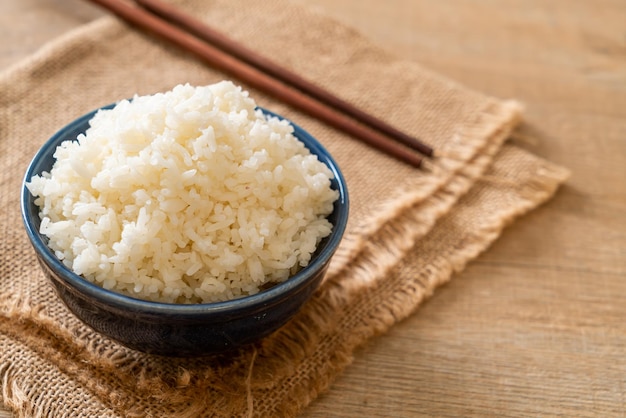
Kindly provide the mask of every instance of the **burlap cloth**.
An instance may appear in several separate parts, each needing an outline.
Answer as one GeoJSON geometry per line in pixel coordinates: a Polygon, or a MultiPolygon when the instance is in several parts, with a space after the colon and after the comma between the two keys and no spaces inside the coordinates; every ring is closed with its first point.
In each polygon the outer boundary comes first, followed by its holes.
{"type": "Polygon", "coordinates": [[[180,83],[207,84],[231,77],[214,71],[186,53],[108,17],[95,22],[49,44],[35,56],[0,76],[0,364],[1,400],[20,416],[81,417],[155,416],[296,416],[349,365],[354,349],[414,312],[426,297],[493,242],[507,223],[548,199],[567,176],[567,171],[504,142],[520,120],[520,106],[513,101],[500,101],[468,89],[375,46],[363,36],[329,18],[285,0],[254,2],[240,0],[180,1],[181,7],[277,61],[433,145],[440,154],[430,171],[419,171],[380,154],[347,136],[256,91],[250,91],[260,105],[287,116],[317,137],[335,156],[347,179],[352,205],[347,235],[320,290],[297,317],[276,333],[255,346],[231,354],[199,359],[160,358],[129,350],[90,330],[64,308],[42,276],[21,224],[19,202],[21,180],[30,159],[45,140],[59,128],[81,114],[121,98],[167,90],[180,83]]]}

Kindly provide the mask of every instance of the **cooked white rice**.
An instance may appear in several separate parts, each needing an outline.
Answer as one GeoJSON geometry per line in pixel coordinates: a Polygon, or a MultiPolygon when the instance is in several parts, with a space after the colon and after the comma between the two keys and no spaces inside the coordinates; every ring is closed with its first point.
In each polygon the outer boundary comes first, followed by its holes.
{"type": "Polygon", "coordinates": [[[221,301],[257,293],[267,283],[284,281],[296,270],[308,264],[319,241],[330,233],[331,225],[326,218],[339,194],[330,187],[332,173],[294,137],[291,125],[276,118],[266,118],[245,91],[226,81],[200,88],[181,84],[171,91],[120,102],[113,109],[99,111],[94,117],[86,134],[62,143],[55,152],[56,161],[51,171],[33,178],[28,187],[41,211],[41,233],[49,237],[49,246],[62,261],[76,273],[103,287],[138,298],[171,303],[191,303],[221,301]]]}

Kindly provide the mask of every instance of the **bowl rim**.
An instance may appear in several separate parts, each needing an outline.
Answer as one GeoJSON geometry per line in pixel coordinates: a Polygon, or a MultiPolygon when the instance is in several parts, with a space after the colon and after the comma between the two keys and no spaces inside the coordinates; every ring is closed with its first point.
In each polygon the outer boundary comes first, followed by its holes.
{"type": "Polygon", "coordinates": [[[323,249],[307,266],[285,281],[259,293],[225,301],[193,304],[181,304],[151,301],[132,297],[103,288],[76,274],[59,260],[45,242],[29,215],[28,207],[34,198],[26,186],[27,182],[36,174],[41,172],[35,172],[41,159],[52,153],[62,141],[76,139],[68,132],[75,132],[78,126],[84,126],[83,132],[87,129],[89,121],[98,111],[113,108],[116,102],[93,110],[77,118],[54,133],[40,148],[30,162],[23,179],[21,191],[21,209],[22,219],[29,239],[36,252],[51,269],[68,285],[87,297],[108,306],[113,306],[132,312],[157,315],[163,314],[192,317],[199,315],[226,313],[262,306],[266,307],[277,302],[306,284],[332,257],[343,237],[347,225],[350,203],[345,179],[335,160],[322,144],[309,133],[294,122],[278,114],[261,107],[257,107],[266,115],[285,120],[293,126],[295,136],[332,171],[339,196],[335,204],[335,210],[339,209],[336,222],[323,249]]]}

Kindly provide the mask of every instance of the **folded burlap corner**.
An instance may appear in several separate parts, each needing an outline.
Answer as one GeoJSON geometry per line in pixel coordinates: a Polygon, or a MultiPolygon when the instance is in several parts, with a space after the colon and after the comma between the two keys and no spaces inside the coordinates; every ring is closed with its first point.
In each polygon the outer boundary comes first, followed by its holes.
{"type": "Polygon", "coordinates": [[[567,171],[504,142],[521,118],[519,104],[484,96],[380,49],[352,29],[284,0],[262,2],[179,0],[180,6],[243,42],[434,146],[440,154],[429,171],[419,171],[389,158],[328,127],[252,89],[258,104],[289,117],[317,137],[335,157],[347,180],[353,207],[347,233],[322,287],[294,320],[259,344],[228,355],[199,359],[162,358],[132,351],[90,330],[65,309],[43,278],[21,225],[19,203],[20,181],[33,154],[52,133],[77,116],[102,105],[130,96],[166,90],[179,83],[208,84],[227,78],[183,52],[107,17],[63,37],[0,77],[0,216],[3,239],[0,243],[0,400],[23,416],[85,417],[154,416],[294,416],[330,385],[351,360],[354,349],[414,312],[423,300],[496,239],[506,224],[549,198],[567,177],[567,171]]]}

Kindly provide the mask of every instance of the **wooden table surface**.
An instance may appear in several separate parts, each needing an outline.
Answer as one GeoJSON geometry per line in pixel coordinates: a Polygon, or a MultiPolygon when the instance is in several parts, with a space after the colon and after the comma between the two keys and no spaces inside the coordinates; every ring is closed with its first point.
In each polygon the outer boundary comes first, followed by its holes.
{"type": "MultiPolygon", "coordinates": [[[[315,401],[303,416],[309,417],[522,416],[626,416],[626,2],[622,0],[440,0],[299,0],[319,7],[342,21],[357,28],[383,46],[476,89],[498,97],[519,99],[527,105],[526,121],[519,133],[525,148],[572,169],[573,177],[552,201],[512,225],[495,244],[411,317],[358,351],[353,365],[338,379],[332,390],[315,401]]],[[[27,56],[50,39],[102,15],[98,9],[80,0],[1,0],[0,5],[0,71],[27,56]]],[[[0,407],[0,418],[12,416],[0,407]]]]}

